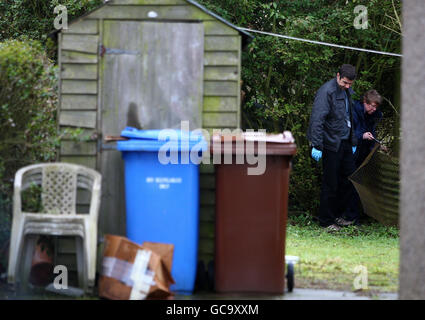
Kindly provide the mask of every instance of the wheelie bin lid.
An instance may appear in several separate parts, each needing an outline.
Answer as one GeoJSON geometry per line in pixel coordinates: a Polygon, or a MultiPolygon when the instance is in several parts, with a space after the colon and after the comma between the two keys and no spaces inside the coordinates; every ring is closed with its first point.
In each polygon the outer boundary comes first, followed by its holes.
{"type": "Polygon", "coordinates": [[[189,151],[195,148],[198,151],[206,151],[208,147],[207,142],[201,133],[197,132],[185,131],[174,129],[141,130],[131,127],[126,127],[121,133],[122,138],[123,137],[129,138],[129,140],[121,141],[117,141],[117,149],[121,151],[158,151],[166,144],[168,145],[164,146],[171,151],[189,151]]]}
{"type": "Polygon", "coordinates": [[[212,136],[210,146],[211,144],[210,151],[213,154],[257,154],[290,156],[294,156],[296,153],[296,147],[295,140],[290,131],[285,131],[279,134],[268,134],[264,132],[253,132],[249,131],[247,132],[243,132],[239,134],[216,134],[212,136]],[[246,144],[251,144],[250,149],[246,144]],[[259,148],[261,143],[264,148],[259,148]]]}

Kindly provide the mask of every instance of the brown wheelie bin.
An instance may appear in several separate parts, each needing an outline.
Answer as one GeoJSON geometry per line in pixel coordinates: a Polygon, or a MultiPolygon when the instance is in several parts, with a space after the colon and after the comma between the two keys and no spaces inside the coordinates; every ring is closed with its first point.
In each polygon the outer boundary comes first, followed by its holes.
{"type": "MultiPolygon", "coordinates": [[[[211,150],[214,155],[221,151],[221,164],[216,164],[215,168],[216,176],[216,224],[215,247],[215,291],[220,292],[236,292],[271,293],[280,294],[284,293],[285,283],[285,239],[287,215],[289,177],[292,157],[296,154],[296,146],[290,132],[286,132],[278,136],[254,137],[246,134],[227,143],[224,136],[214,136],[211,150]],[[254,156],[262,157],[265,164],[264,173],[255,175],[248,173],[248,168],[259,168],[259,164],[252,164],[254,156]],[[244,162],[239,165],[236,160],[236,155],[245,153],[244,162]],[[231,164],[224,164],[224,157],[232,157],[231,164]],[[244,140],[243,144],[236,145],[238,140],[244,140]],[[249,143],[253,144],[254,148],[246,148],[249,143]],[[251,161],[247,161],[249,154],[251,161]]],[[[257,173],[262,170],[256,169],[257,173]]]]}

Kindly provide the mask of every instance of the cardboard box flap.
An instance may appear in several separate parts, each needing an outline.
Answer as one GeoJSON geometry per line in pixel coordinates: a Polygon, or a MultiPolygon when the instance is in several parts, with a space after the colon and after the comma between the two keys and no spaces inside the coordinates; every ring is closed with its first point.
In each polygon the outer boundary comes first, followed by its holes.
{"type": "Polygon", "coordinates": [[[174,245],[172,244],[166,244],[153,242],[149,242],[145,241],[142,245],[144,247],[151,250],[160,256],[161,259],[165,266],[168,270],[172,270],[172,265],[174,249],[174,245]]]}

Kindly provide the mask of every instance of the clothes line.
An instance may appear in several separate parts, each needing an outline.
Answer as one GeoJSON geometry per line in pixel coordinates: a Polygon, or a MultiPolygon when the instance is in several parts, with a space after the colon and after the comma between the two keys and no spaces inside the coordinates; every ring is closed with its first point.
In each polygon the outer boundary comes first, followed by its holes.
{"type": "Polygon", "coordinates": [[[367,49],[353,47],[340,45],[329,43],[317,41],[306,39],[294,37],[283,35],[267,32],[255,30],[253,30],[246,28],[238,27],[238,29],[249,32],[263,34],[276,37],[283,38],[291,40],[295,40],[315,44],[322,45],[339,48],[359,51],[378,54],[385,55],[400,57],[402,57],[402,54],[398,54],[394,53],[379,51],[367,49]]]}

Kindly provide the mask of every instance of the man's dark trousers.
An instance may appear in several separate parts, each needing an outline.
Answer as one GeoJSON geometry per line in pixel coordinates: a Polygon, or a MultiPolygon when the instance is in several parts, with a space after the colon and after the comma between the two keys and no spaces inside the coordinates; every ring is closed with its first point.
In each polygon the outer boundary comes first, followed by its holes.
{"type": "MultiPolygon", "coordinates": [[[[353,198],[355,191],[354,187],[348,178],[355,170],[354,158],[351,145],[347,140],[343,140],[340,145],[339,150],[335,152],[325,149],[323,151],[323,176],[320,200],[319,219],[321,227],[325,227],[335,223],[335,219],[343,215],[346,211],[353,198]]],[[[344,215],[347,220],[357,220],[358,217],[349,216],[344,215]]],[[[347,212],[348,215],[351,213],[347,212]]]]}

